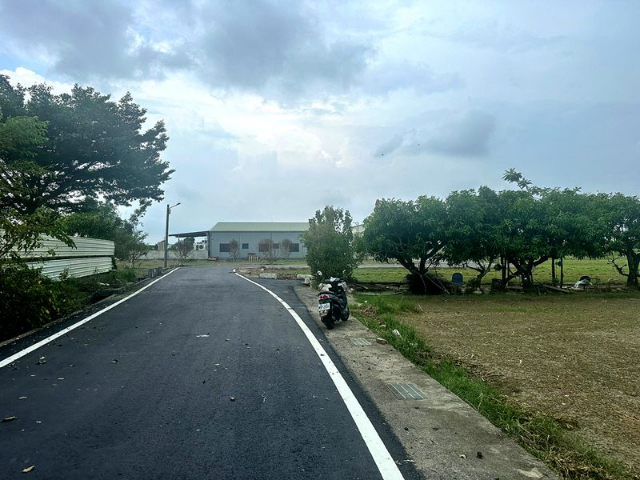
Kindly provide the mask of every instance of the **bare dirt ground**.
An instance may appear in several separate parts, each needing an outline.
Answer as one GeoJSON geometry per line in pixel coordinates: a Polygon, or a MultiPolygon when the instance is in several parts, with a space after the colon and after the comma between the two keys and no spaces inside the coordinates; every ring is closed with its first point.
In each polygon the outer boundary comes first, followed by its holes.
{"type": "Polygon", "coordinates": [[[640,297],[618,296],[612,294],[532,297],[508,294],[499,296],[430,298],[417,300],[416,313],[405,313],[402,318],[423,335],[436,351],[459,360],[479,376],[498,384],[507,395],[528,408],[548,414],[565,422],[589,444],[623,462],[636,471],[640,471],[640,297]]]}

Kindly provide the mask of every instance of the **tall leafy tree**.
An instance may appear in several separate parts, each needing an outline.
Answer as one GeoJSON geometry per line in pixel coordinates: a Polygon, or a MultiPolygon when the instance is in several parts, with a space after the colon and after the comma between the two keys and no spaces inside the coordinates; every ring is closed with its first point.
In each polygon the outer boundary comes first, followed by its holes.
{"type": "Polygon", "coordinates": [[[503,253],[504,247],[501,242],[500,226],[504,216],[499,194],[488,187],[484,186],[476,190],[469,190],[458,192],[453,192],[447,197],[446,206],[448,219],[446,236],[448,241],[443,253],[444,258],[451,264],[462,264],[478,272],[475,282],[479,285],[503,253]]]}
{"type": "Polygon", "coordinates": [[[162,184],[169,179],[173,171],[160,155],[165,150],[168,139],[163,122],[158,122],[148,130],[143,129],[146,111],[134,102],[129,93],[117,102],[89,87],[74,86],[70,94],[55,95],[49,86],[42,84],[29,87],[27,99],[23,87],[12,87],[7,76],[0,76],[0,108],[7,119],[22,117],[38,118],[38,122],[46,122],[46,139],[29,152],[29,168],[25,168],[24,151],[0,146],[0,182],[9,183],[20,177],[20,188],[0,189],[0,207],[10,207],[22,213],[29,214],[44,206],[59,212],[73,211],[83,198],[100,196],[117,205],[129,205],[136,200],[145,203],[163,198],[162,184]]]}
{"type": "Polygon", "coordinates": [[[534,268],[550,260],[570,255],[580,258],[588,257],[592,258],[604,256],[605,248],[606,227],[594,196],[581,193],[579,188],[567,189],[552,189],[535,186],[514,169],[505,172],[504,179],[519,186],[519,191],[506,190],[500,193],[503,215],[503,219],[500,231],[501,238],[499,243],[503,246],[503,254],[507,261],[514,269],[507,277],[507,281],[520,276],[526,286],[533,283],[534,268]]]}
{"type": "MultiPolygon", "coordinates": [[[[17,258],[18,251],[27,251],[37,246],[40,236],[44,234],[55,236],[69,243],[69,238],[65,236],[56,223],[57,213],[47,206],[40,206],[34,210],[26,212],[16,206],[13,200],[18,198],[32,196],[36,194],[25,179],[47,174],[44,170],[33,161],[39,149],[42,149],[47,140],[46,133],[47,124],[36,117],[20,116],[6,116],[5,113],[14,114],[21,113],[11,108],[11,103],[3,109],[0,108],[0,152],[5,152],[14,159],[14,168],[8,170],[0,154],[0,197],[8,200],[0,205],[0,258],[17,258]]],[[[4,92],[0,88],[0,106],[5,98],[19,100],[23,98],[21,91],[4,92]]]]}
{"type": "Polygon", "coordinates": [[[612,262],[619,273],[627,278],[627,285],[633,287],[639,287],[640,249],[640,199],[636,196],[626,196],[620,193],[610,195],[602,194],[597,197],[605,213],[604,217],[608,225],[607,248],[613,255],[612,262]],[[620,260],[626,261],[626,265],[621,263],[620,260]]]}
{"type": "Polygon", "coordinates": [[[352,219],[348,210],[326,206],[322,211],[318,210],[313,218],[309,219],[309,230],[302,235],[302,240],[307,250],[307,262],[313,272],[321,271],[324,277],[334,276],[347,279],[351,278],[353,270],[358,266],[359,259],[356,253],[352,228],[352,219]]]}
{"type": "Polygon", "coordinates": [[[393,199],[377,200],[373,213],[364,220],[365,229],[361,241],[362,251],[381,262],[397,261],[410,272],[412,285],[416,285],[416,291],[426,292],[433,283],[426,275],[430,267],[438,262],[447,243],[447,214],[445,202],[434,197],[421,196],[415,201],[404,201],[393,199]]]}
{"type": "Polygon", "coordinates": [[[101,202],[92,199],[87,199],[77,207],[81,210],[72,214],[65,215],[57,222],[63,232],[70,236],[78,236],[98,238],[113,241],[115,245],[115,257],[120,260],[126,261],[133,265],[149,248],[145,243],[146,234],[139,230],[139,223],[140,209],[136,210],[128,219],[122,219],[118,214],[116,207],[112,204],[101,202]]]}

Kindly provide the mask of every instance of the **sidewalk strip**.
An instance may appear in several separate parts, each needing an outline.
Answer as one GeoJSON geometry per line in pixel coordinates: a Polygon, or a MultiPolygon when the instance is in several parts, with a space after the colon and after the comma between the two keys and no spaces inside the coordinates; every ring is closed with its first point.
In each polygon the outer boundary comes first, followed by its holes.
{"type": "Polygon", "coordinates": [[[311,344],[333,381],[356,425],[381,475],[384,480],[403,480],[403,477],[391,455],[345,380],[324,349],[297,313],[291,307],[272,291],[256,282],[237,273],[235,274],[241,278],[259,287],[268,293],[283,305],[299,326],[311,344]]]}
{"type": "Polygon", "coordinates": [[[115,307],[119,305],[142,292],[157,282],[174,272],[178,268],[176,268],[130,295],[82,320],[56,333],[9,357],[0,361],[0,368],[2,368],[58,338],[75,329],[115,307]]]}

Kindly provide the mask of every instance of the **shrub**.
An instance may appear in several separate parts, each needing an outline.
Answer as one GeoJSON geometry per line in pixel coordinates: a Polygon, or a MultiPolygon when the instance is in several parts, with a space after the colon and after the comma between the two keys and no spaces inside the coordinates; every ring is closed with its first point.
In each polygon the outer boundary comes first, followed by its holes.
{"type": "Polygon", "coordinates": [[[0,275],[0,320],[0,339],[6,339],[47,323],[79,308],[83,302],[82,296],[70,285],[65,282],[55,282],[45,277],[37,270],[33,270],[22,264],[9,264],[2,267],[2,275],[0,275]]]}
{"type": "Polygon", "coordinates": [[[322,272],[324,278],[331,277],[339,277],[349,280],[352,276],[353,271],[357,266],[360,259],[355,250],[352,228],[352,219],[349,212],[330,206],[326,206],[323,211],[316,211],[315,217],[309,220],[309,230],[302,235],[302,239],[307,249],[307,262],[314,274],[318,271],[322,272]]]}

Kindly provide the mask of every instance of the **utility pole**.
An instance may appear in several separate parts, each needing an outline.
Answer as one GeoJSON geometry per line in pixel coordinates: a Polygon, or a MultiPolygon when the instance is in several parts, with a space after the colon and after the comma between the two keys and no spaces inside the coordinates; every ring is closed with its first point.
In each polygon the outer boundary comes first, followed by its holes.
{"type": "Polygon", "coordinates": [[[180,205],[180,202],[172,206],[168,205],[167,203],[166,218],[165,238],[164,247],[164,266],[165,270],[167,268],[168,250],[168,240],[169,222],[169,218],[171,211],[171,209],[180,205]]]}

